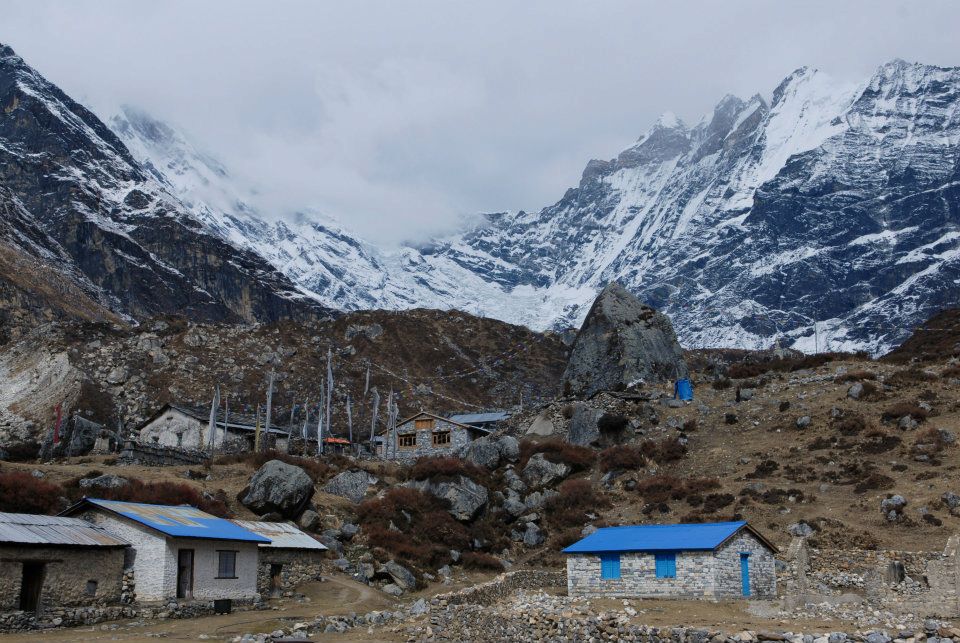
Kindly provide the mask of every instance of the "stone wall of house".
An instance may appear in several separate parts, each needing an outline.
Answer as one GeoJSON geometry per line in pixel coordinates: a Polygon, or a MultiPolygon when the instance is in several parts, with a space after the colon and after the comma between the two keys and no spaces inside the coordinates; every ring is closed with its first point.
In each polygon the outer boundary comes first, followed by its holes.
{"type": "Polygon", "coordinates": [[[944,551],[914,551],[839,549],[822,550],[809,547],[805,538],[795,538],[787,550],[786,563],[780,575],[780,586],[785,605],[789,609],[825,603],[836,604],[862,602],[897,613],[912,613],[945,618],[960,618],[960,535],[949,538],[944,551]]]}
{"type": "Polygon", "coordinates": [[[776,561],[773,553],[748,531],[742,531],[715,552],[716,568],[715,597],[720,598],[738,598],[743,596],[742,585],[740,553],[749,553],[749,576],[751,598],[776,598],[777,575],[776,570],[776,561]]]}
{"type": "Polygon", "coordinates": [[[416,429],[414,419],[397,427],[398,442],[399,436],[416,434],[416,448],[402,448],[398,447],[394,450],[394,444],[388,444],[388,457],[393,459],[396,452],[395,459],[411,461],[422,457],[435,456],[450,456],[459,448],[467,445],[472,439],[470,430],[456,424],[440,419],[435,419],[433,429],[416,429]],[[440,446],[433,446],[433,433],[448,431],[452,434],[450,444],[440,446]]]}
{"type": "Polygon", "coordinates": [[[620,558],[621,573],[619,579],[602,579],[600,556],[593,554],[572,554],[567,557],[567,576],[568,596],[590,596],[692,598],[712,597],[715,591],[716,561],[712,552],[676,552],[676,578],[656,578],[655,554],[640,552],[624,552],[620,558]]]}
{"type": "Polygon", "coordinates": [[[77,516],[98,525],[132,545],[125,551],[124,568],[134,571],[135,587],[134,600],[143,602],[160,601],[169,596],[175,596],[176,560],[169,561],[167,556],[165,538],[156,532],[125,518],[94,509],[87,509],[77,516]],[[167,587],[174,587],[172,592],[167,592],[167,587]]]}
{"type": "Polygon", "coordinates": [[[209,456],[202,451],[152,443],[149,444],[133,440],[126,440],[123,444],[119,458],[120,464],[155,466],[169,466],[202,465],[209,461],[209,456]]]}
{"type": "Polygon", "coordinates": [[[123,574],[124,548],[34,547],[21,547],[5,545],[0,547],[0,611],[18,610],[24,561],[44,563],[42,588],[40,598],[41,613],[57,607],[95,606],[120,603],[123,574]]]}
{"type": "Polygon", "coordinates": [[[189,416],[175,409],[168,409],[165,413],[141,428],[139,438],[143,443],[153,443],[156,436],[160,445],[193,449],[199,449],[203,447],[205,442],[206,425],[195,418],[189,416]]]}
{"type": "MultiPolygon", "coordinates": [[[[203,539],[178,539],[167,539],[167,554],[175,573],[178,549],[194,549],[194,565],[193,598],[197,600],[213,600],[217,599],[252,600],[259,598],[257,587],[258,557],[257,542],[222,541],[203,539]],[[220,550],[236,551],[236,578],[217,578],[218,566],[218,554],[220,550]]],[[[175,596],[176,586],[176,575],[174,572],[173,581],[169,586],[169,596],[175,596]]]]}
{"type": "Polygon", "coordinates": [[[320,580],[325,568],[324,563],[327,557],[326,551],[320,550],[302,550],[284,549],[264,547],[259,549],[259,562],[257,578],[257,588],[260,594],[265,597],[270,595],[272,589],[271,584],[271,566],[275,564],[281,564],[281,591],[292,591],[298,586],[309,581],[320,580]]]}

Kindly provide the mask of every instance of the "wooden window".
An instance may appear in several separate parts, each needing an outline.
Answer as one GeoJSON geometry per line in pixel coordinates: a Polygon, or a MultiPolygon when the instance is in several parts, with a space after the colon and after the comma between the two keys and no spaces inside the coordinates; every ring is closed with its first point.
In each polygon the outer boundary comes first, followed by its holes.
{"type": "Polygon", "coordinates": [[[435,446],[449,446],[451,443],[451,431],[437,431],[432,434],[432,444],[435,446]]]}
{"type": "Polygon", "coordinates": [[[404,449],[412,449],[416,447],[416,434],[411,434],[407,435],[398,435],[398,444],[399,448],[404,449]]]}
{"type": "Polygon", "coordinates": [[[224,579],[233,579],[237,578],[236,573],[236,563],[237,551],[223,550],[218,550],[218,567],[217,578],[224,579]]]}
{"type": "Polygon", "coordinates": [[[434,420],[428,418],[426,419],[417,419],[414,421],[415,429],[419,430],[424,429],[433,429],[435,424],[434,420]]]}

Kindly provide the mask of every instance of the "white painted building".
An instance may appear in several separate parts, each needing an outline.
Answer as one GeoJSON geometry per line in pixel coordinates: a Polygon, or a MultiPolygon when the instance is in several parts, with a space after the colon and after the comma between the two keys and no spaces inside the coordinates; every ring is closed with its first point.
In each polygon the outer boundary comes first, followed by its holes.
{"type": "MultiPolygon", "coordinates": [[[[190,449],[205,449],[210,442],[209,429],[210,411],[172,404],[167,404],[137,428],[135,432],[141,442],[149,444],[190,449]]],[[[256,431],[256,419],[239,413],[226,414],[223,408],[217,410],[215,422],[214,446],[221,448],[235,446],[241,450],[247,450],[253,448],[256,431]]],[[[269,442],[281,450],[286,450],[289,427],[273,423],[269,433],[269,442]]],[[[293,435],[299,435],[300,427],[296,427],[293,435]]]]}
{"type": "Polygon", "coordinates": [[[271,541],[228,520],[212,516],[194,507],[157,505],[86,498],[63,513],[85,519],[130,543],[124,568],[134,570],[136,600],[146,603],[170,600],[221,600],[252,601],[257,598],[258,545],[271,541]]]}

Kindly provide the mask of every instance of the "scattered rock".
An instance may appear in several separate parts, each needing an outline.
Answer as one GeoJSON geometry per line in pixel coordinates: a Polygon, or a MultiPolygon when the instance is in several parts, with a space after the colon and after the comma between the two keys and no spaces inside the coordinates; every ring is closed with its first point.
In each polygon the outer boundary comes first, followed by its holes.
{"type": "Polygon", "coordinates": [[[804,429],[810,426],[812,420],[809,415],[805,415],[798,418],[795,423],[798,429],[804,429]]]}
{"type": "Polygon", "coordinates": [[[905,507],[907,506],[908,502],[902,495],[894,495],[890,497],[883,499],[880,504],[881,511],[889,522],[896,522],[902,519],[905,507]]]}
{"type": "Polygon", "coordinates": [[[848,388],[847,393],[847,397],[854,400],[859,400],[862,396],[864,392],[864,385],[860,382],[856,382],[848,388]]]}
{"type": "Polygon", "coordinates": [[[489,499],[489,492],[487,488],[475,482],[467,476],[460,475],[450,481],[444,481],[436,482],[428,480],[407,482],[403,485],[449,501],[450,505],[448,512],[457,519],[463,521],[472,520],[487,503],[489,499]]]}
{"type": "Polygon", "coordinates": [[[546,459],[542,453],[538,453],[531,456],[523,470],[522,475],[527,484],[533,487],[537,487],[548,486],[565,478],[571,471],[570,466],[564,463],[553,463],[546,459]]]}
{"type": "Polygon", "coordinates": [[[585,403],[576,403],[574,406],[568,433],[568,442],[582,446],[589,446],[599,442],[600,434],[599,428],[597,422],[602,414],[602,411],[588,407],[585,403]]]}
{"type": "Polygon", "coordinates": [[[79,481],[79,487],[83,489],[116,489],[128,485],[129,481],[123,477],[111,474],[106,474],[91,478],[84,478],[79,481]]]}
{"type": "Polygon", "coordinates": [[[544,437],[548,437],[554,435],[555,429],[553,422],[542,413],[535,418],[526,431],[526,435],[530,435],[544,437]]]}

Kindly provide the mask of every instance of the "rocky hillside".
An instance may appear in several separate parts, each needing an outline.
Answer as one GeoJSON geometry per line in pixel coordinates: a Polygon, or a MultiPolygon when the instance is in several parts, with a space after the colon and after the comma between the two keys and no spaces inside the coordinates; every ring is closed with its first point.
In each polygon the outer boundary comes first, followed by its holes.
{"type": "MultiPolygon", "coordinates": [[[[390,389],[396,394],[402,416],[423,408],[446,414],[545,402],[559,394],[567,349],[558,336],[464,314],[424,310],[352,313],[326,322],[281,322],[260,325],[198,324],[170,316],[146,321],[138,329],[102,324],[49,324],[7,345],[0,356],[0,374],[7,383],[0,399],[0,425],[7,439],[27,439],[50,426],[54,406],[59,402],[91,419],[111,426],[136,424],[167,402],[208,407],[217,383],[235,411],[252,412],[265,401],[267,374],[275,370],[274,421],[287,423],[292,405],[317,404],[321,382],[325,381],[327,350],[332,350],[335,385],[333,430],[346,434],[345,398],[351,394],[355,426],[370,426],[370,396],[363,396],[369,364],[370,389],[378,388],[381,398],[380,423],[385,420],[385,402],[390,389]]],[[[295,419],[302,421],[301,409],[295,419]]]]}
{"type": "Polygon", "coordinates": [[[8,322],[64,317],[98,321],[142,318],[165,313],[185,314],[196,320],[249,322],[314,317],[325,312],[261,257],[236,248],[204,230],[187,209],[134,158],[116,135],[89,111],[47,81],[7,47],[0,45],[0,213],[0,276],[5,294],[3,311],[8,322]]]}

